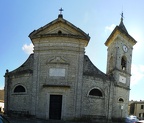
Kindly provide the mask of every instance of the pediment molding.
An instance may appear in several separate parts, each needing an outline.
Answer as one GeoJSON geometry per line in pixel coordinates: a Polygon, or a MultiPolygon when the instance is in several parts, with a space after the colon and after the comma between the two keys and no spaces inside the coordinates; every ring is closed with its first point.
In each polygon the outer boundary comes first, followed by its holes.
{"type": "Polygon", "coordinates": [[[45,37],[44,38],[52,36],[61,36],[65,37],[66,35],[66,37],[70,35],[71,38],[79,38],[89,41],[90,37],[89,38],[89,34],[87,34],[83,31],[72,24],[66,20],[64,19],[59,19],[59,18],[55,20],[42,27],[37,30],[35,30],[31,33],[30,33],[29,37],[32,39],[41,38],[45,37]]]}
{"type": "Polygon", "coordinates": [[[55,57],[51,57],[51,58],[47,60],[46,64],[62,64],[69,65],[68,59],[67,61],[63,56],[53,56],[55,57]]]}

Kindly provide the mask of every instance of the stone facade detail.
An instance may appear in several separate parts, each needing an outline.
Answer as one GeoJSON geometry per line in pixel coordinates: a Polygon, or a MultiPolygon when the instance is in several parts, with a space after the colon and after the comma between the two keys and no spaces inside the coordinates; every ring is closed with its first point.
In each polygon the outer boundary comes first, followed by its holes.
{"type": "Polygon", "coordinates": [[[29,36],[31,40],[34,45],[34,53],[29,56],[25,63],[18,68],[13,71],[9,72],[8,69],[5,75],[5,113],[19,113],[27,115],[31,115],[38,118],[49,119],[62,119],[66,120],[71,119],[87,117],[88,118],[95,118],[102,117],[108,119],[124,117],[128,114],[127,110],[128,110],[130,84],[132,53],[132,47],[136,42],[128,33],[128,32],[121,28],[123,23],[116,27],[110,36],[107,40],[105,44],[108,48],[107,74],[100,71],[90,60],[85,54],[85,47],[87,46],[90,39],[89,35],[84,32],[63,18],[60,14],[57,19],[38,29],[33,31],[29,36]],[[123,51],[122,45],[126,45],[130,49],[127,53],[123,51]],[[126,66],[121,64],[124,63],[125,59],[121,60],[125,55],[126,60],[126,66]],[[122,67],[127,67],[123,71],[122,67]]]}

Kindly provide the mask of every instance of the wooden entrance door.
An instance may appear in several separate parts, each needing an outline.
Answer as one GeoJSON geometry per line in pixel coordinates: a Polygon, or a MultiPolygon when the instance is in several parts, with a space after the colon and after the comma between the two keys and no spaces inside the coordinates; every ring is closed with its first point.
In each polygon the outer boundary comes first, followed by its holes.
{"type": "Polygon", "coordinates": [[[49,115],[49,119],[53,119],[60,120],[61,118],[62,103],[62,95],[50,95],[50,102],[49,115]]]}

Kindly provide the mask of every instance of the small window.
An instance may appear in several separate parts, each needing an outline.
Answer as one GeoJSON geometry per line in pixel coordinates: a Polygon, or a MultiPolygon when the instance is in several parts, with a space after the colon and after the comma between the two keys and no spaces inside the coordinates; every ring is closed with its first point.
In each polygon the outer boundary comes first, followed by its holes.
{"type": "Polygon", "coordinates": [[[120,103],[123,103],[124,101],[121,97],[119,100],[120,103]]]}
{"type": "Polygon", "coordinates": [[[109,70],[111,71],[114,67],[114,63],[113,56],[111,56],[109,63],[109,70]]]}
{"type": "Polygon", "coordinates": [[[122,70],[126,70],[126,65],[127,67],[126,62],[126,57],[123,56],[121,60],[121,64],[122,70]]]}
{"type": "Polygon", "coordinates": [[[89,95],[94,96],[98,96],[102,97],[102,92],[98,89],[92,89],[89,93],[89,95]]]}
{"type": "Polygon", "coordinates": [[[26,92],[25,88],[23,86],[19,85],[15,87],[14,92],[14,93],[25,92],[26,92]]]}
{"type": "Polygon", "coordinates": [[[61,35],[62,33],[61,29],[60,31],[59,29],[58,34],[61,35]]]}
{"type": "Polygon", "coordinates": [[[141,105],[141,109],[144,109],[144,105],[141,105]]]}

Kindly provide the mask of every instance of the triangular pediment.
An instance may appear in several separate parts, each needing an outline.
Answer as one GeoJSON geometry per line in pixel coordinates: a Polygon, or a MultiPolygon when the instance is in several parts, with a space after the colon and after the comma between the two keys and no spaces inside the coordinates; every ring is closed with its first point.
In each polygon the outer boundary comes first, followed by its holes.
{"type": "Polygon", "coordinates": [[[88,34],[87,34],[83,31],[72,24],[66,20],[61,17],[59,17],[59,18],[53,21],[42,27],[37,30],[35,30],[31,33],[30,33],[29,37],[32,39],[43,37],[58,36],[64,37],[67,36],[74,38],[79,38],[89,41],[90,38],[88,34]]]}
{"type": "Polygon", "coordinates": [[[48,34],[46,35],[51,34],[69,34],[78,35],[82,35],[83,36],[81,33],[76,30],[75,30],[71,27],[61,22],[59,22],[54,24],[53,24],[49,26],[43,30],[42,30],[38,33],[37,34],[37,35],[41,35],[48,34]]]}
{"type": "Polygon", "coordinates": [[[60,56],[56,56],[51,58],[47,61],[46,65],[47,64],[67,64],[68,66],[69,63],[64,57],[60,56]]]}

